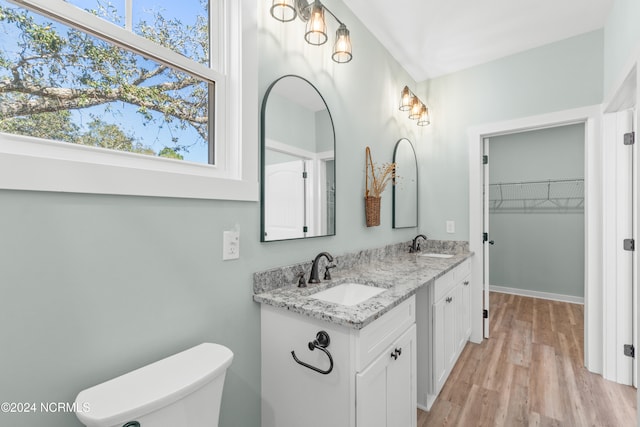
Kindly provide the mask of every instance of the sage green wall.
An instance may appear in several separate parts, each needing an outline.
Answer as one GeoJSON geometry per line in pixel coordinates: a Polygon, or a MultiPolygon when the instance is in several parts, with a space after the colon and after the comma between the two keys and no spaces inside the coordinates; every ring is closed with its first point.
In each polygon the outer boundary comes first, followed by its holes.
{"type": "Polygon", "coordinates": [[[599,30],[527,51],[472,68],[424,82],[419,85],[422,92],[426,93],[432,117],[430,129],[431,137],[426,144],[416,146],[420,165],[421,203],[421,230],[433,239],[469,240],[469,213],[468,196],[469,192],[468,129],[479,125],[596,104],[602,102],[603,62],[603,31],[599,30]],[[446,234],[445,220],[456,220],[456,233],[446,234]]]}
{"type": "MultiPolygon", "coordinates": [[[[494,246],[490,246],[490,274],[489,283],[493,286],[498,286],[584,298],[584,262],[585,246],[584,211],[543,211],[534,209],[527,212],[513,212],[499,209],[490,213],[489,231],[491,240],[496,242],[494,246]]],[[[489,180],[490,184],[563,179],[575,179],[584,178],[584,158],[585,136],[583,124],[572,125],[489,138],[489,180]]]]}
{"type": "MultiPolygon", "coordinates": [[[[365,147],[370,145],[374,162],[380,164],[392,161],[394,147],[397,140],[405,136],[417,145],[422,144],[428,132],[419,127],[398,109],[400,91],[405,84],[415,88],[415,84],[404,70],[341,1],[323,2],[349,27],[353,41],[353,60],[347,64],[337,64],[331,61],[332,37],[334,30],[329,29],[330,41],[318,48],[304,43],[304,24],[298,21],[282,23],[270,18],[268,10],[269,2],[259,2],[259,29],[258,48],[262,59],[259,71],[259,92],[261,98],[271,83],[282,75],[296,74],[312,82],[322,95],[331,113],[335,127],[336,145],[336,191],[337,217],[335,238],[308,241],[309,256],[320,249],[329,249],[338,253],[412,239],[418,229],[396,230],[391,229],[391,192],[388,188],[382,199],[381,226],[369,228],[365,226],[364,200],[365,178],[365,147]]],[[[290,243],[264,243],[265,247],[278,249],[290,243]]]]}
{"type": "Polygon", "coordinates": [[[291,101],[290,100],[275,93],[270,93],[268,101],[267,114],[267,120],[269,124],[266,128],[266,138],[311,152],[317,152],[316,141],[316,112],[300,107],[300,105],[291,101]]]}
{"type": "Polygon", "coordinates": [[[326,110],[322,110],[315,113],[315,118],[316,126],[315,130],[316,148],[317,152],[324,152],[334,150],[334,137],[331,126],[332,121],[329,114],[326,110]]]}
{"type": "MultiPolygon", "coordinates": [[[[375,162],[391,162],[395,141],[404,136],[421,145],[419,129],[397,111],[398,94],[404,84],[414,85],[407,74],[339,0],[325,2],[350,28],[354,44],[354,61],[344,65],[333,64],[325,47],[321,54],[304,44],[302,23],[281,24],[268,17],[268,2],[259,1],[244,20],[245,54],[259,59],[259,71],[245,64],[245,78],[255,75],[243,84],[246,97],[254,101],[244,109],[244,139],[258,138],[259,104],[268,85],[282,74],[297,73],[315,83],[326,99],[336,124],[337,150],[337,236],[307,240],[259,243],[260,203],[11,191],[0,192],[0,401],[29,402],[73,402],[78,391],[207,340],[226,345],[236,354],[225,383],[220,422],[221,427],[258,427],[260,423],[260,306],[252,301],[252,272],[309,260],[323,249],[335,254],[409,240],[416,234],[416,229],[396,230],[391,229],[391,191],[387,191],[382,200],[381,227],[366,228],[363,203],[365,146],[371,145],[375,162]],[[236,227],[240,229],[240,260],[222,261],[222,231],[236,227]],[[260,50],[250,50],[257,36],[260,50]]],[[[15,427],[67,427],[80,425],[73,414],[0,414],[0,424],[15,427]]]]}
{"type": "Polygon", "coordinates": [[[604,29],[604,94],[607,98],[612,95],[613,86],[621,83],[630,69],[631,61],[637,61],[640,47],[640,11],[640,3],[636,0],[616,0],[607,19],[604,29]]]}

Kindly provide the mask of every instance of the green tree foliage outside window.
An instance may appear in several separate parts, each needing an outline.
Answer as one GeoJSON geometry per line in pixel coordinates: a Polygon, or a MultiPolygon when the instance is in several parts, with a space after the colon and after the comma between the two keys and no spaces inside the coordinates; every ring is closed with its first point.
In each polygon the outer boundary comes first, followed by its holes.
{"type": "MultiPolygon", "coordinates": [[[[168,66],[145,58],[78,30],[68,27],[19,7],[0,0],[0,132],[24,135],[116,150],[207,163],[210,140],[210,97],[214,89],[213,84],[168,66]]],[[[158,11],[153,16],[153,22],[138,21],[134,32],[203,64],[209,62],[208,39],[207,1],[201,1],[201,9],[191,25],[186,25],[178,18],[167,19],[158,11]]],[[[89,12],[114,22],[121,19],[108,3],[89,12]]]]}

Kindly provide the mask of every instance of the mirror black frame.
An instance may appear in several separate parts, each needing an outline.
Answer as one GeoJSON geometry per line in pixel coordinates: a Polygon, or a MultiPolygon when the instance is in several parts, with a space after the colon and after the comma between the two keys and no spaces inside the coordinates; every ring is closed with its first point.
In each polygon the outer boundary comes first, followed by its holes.
{"type": "Polygon", "coordinates": [[[416,178],[416,216],[415,225],[405,226],[396,226],[396,185],[392,185],[392,198],[393,202],[392,209],[392,228],[396,229],[409,228],[414,228],[418,227],[419,221],[419,194],[418,183],[419,185],[418,176],[418,167],[417,158],[414,146],[408,138],[400,138],[396,143],[395,148],[394,146],[393,163],[397,162],[397,152],[401,142],[406,141],[412,149],[415,164],[416,178]]]}
{"type": "Polygon", "coordinates": [[[336,160],[336,142],[335,127],[332,115],[325,99],[317,88],[307,79],[298,75],[292,74],[287,74],[278,78],[271,83],[265,92],[261,106],[260,135],[260,218],[260,242],[272,242],[307,239],[330,236],[335,236],[337,227],[336,212],[337,203],[336,160]],[[265,194],[265,166],[266,144],[266,108],[269,95],[277,83],[286,78],[292,78],[290,77],[301,79],[314,89],[324,104],[331,124],[331,134],[333,138],[334,161],[334,214],[333,233],[311,236],[298,237],[286,239],[265,240],[265,206],[264,202],[265,194]]]}

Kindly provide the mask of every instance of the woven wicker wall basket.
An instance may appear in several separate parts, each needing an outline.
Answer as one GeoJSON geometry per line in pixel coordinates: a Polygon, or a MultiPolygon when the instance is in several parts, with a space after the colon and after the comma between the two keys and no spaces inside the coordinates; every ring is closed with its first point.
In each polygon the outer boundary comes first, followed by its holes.
{"type": "Polygon", "coordinates": [[[380,205],[381,197],[375,197],[369,196],[365,198],[365,203],[366,223],[367,227],[378,226],[380,225],[380,205]]]}

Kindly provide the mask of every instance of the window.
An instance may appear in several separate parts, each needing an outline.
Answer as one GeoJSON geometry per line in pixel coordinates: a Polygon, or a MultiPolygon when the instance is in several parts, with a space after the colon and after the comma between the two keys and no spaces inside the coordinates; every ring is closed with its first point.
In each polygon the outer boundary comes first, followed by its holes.
{"type": "Polygon", "coordinates": [[[0,176],[0,187],[7,188],[184,197],[254,200],[258,194],[250,172],[242,174],[257,156],[248,153],[252,147],[243,147],[240,137],[239,99],[239,60],[230,53],[240,49],[239,32],[239,8],[232,0],[66,0],[0,0],[0,168],[5,163],[11,165],[11,176],[0,176]],[[218,189],[230,181],[246,189],[232,196],[218,189]],[[41,179],[30,175],[22,184],[29,172],[46,175],[41,179]],[[43,186],[34,185],[34,181],[42,181],[43,186]],[[5,177],[14,184],[5,185],[5,177]]]}

